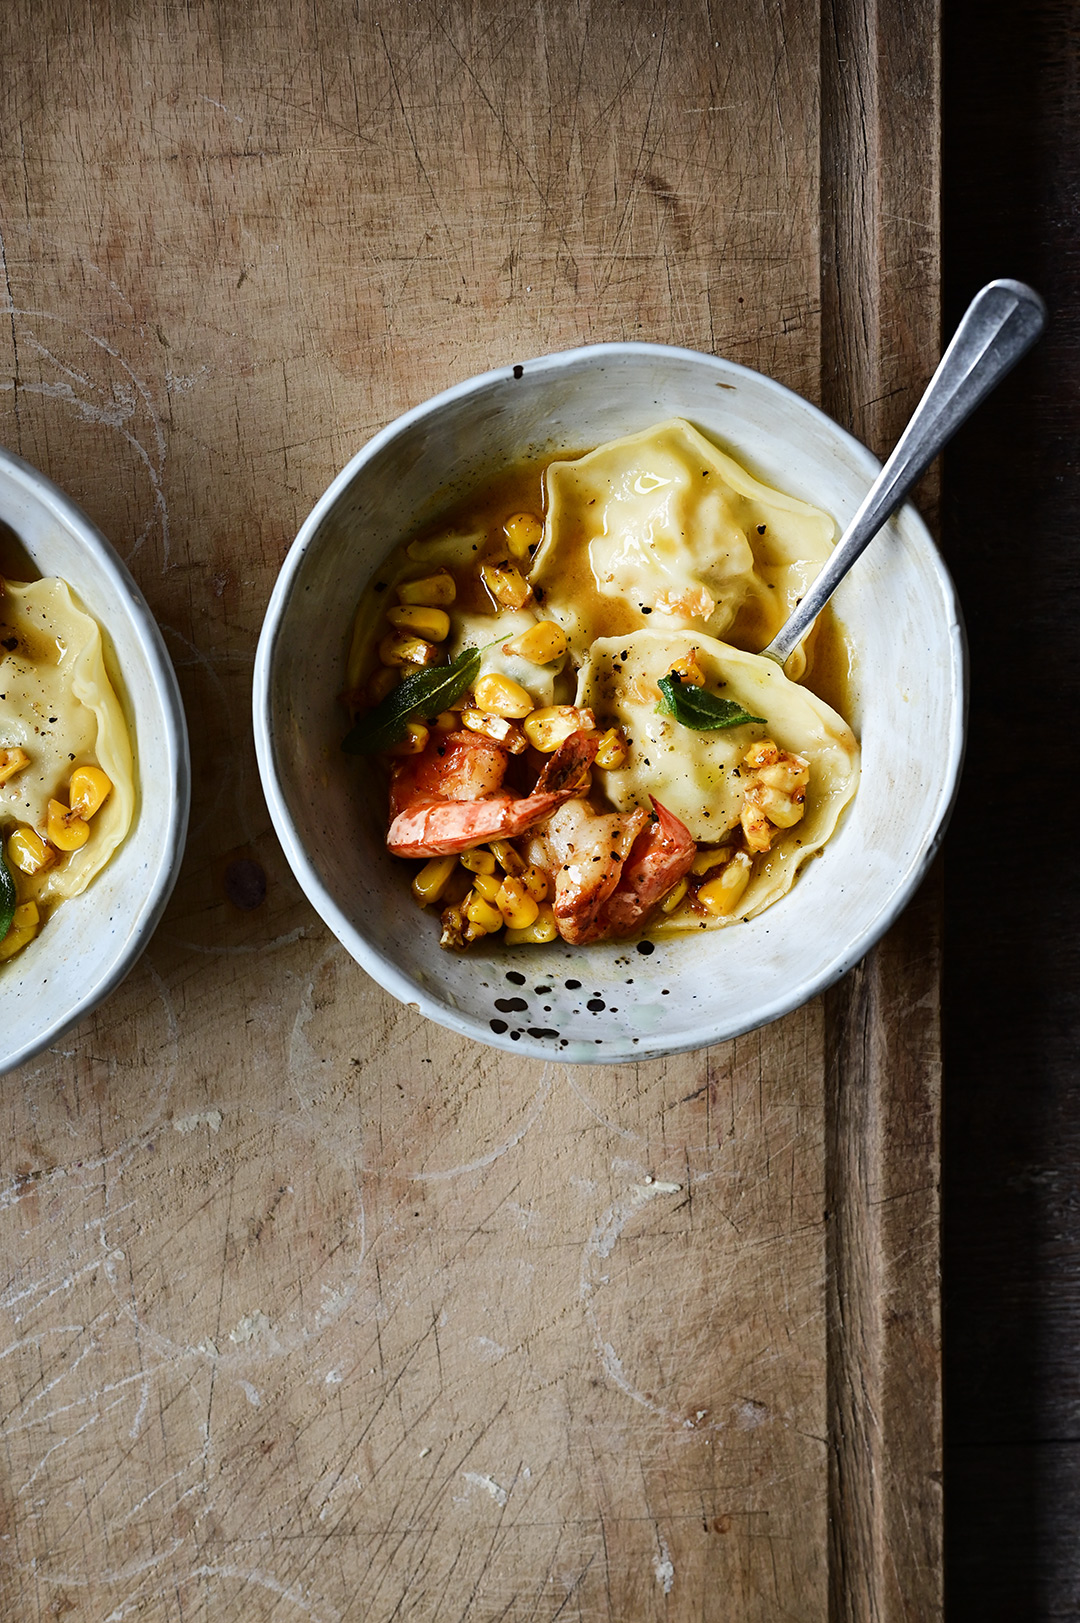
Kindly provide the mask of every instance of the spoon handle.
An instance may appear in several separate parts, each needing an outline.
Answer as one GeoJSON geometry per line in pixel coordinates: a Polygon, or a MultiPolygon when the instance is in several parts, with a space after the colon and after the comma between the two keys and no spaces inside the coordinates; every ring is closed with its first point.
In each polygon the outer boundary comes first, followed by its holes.
{"type": "Polygon", "coordinates": [[[898,443],[819,575],[763,654],[783,665],[807,632],[845,574],[963,422],[1041,335],[1048,315],[1043,300],[1033,289],[1016,280],[1002,279],[987,284],[974,298],[898,443]]]}

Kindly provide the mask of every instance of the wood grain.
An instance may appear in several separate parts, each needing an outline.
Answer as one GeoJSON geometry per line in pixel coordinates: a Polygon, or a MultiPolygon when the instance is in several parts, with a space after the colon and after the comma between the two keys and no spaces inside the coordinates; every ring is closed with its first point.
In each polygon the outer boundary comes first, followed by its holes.
{"type": "Polygon", "coordinates": [[[76,5],[5,8],[0,163],[5,290],[0,433],[80,500],[128,559],[165,630],[191,719],[195,788],[190,849],[167,919],[125,987],[61,1044],[6,1082],[4,1453],[0,1476],[0,1596],[11,1615],[185,1618],[774,1619],[931,1617],[938,1605],[936,1225],[938,902],[932,889],[844,989],[761,1032],[680,1060],[608,1070],[515,1062],[424,1025],[367,981],[320,925],[289,876],[258,791],[248,716],[252,652],[275,573],[302,516],[353,450],[395,414],[455,380],[505,360],[596,339],[635,336],[717,351],[760,368],[830,408],[880,448],[933,362],[937,320],[936,13],[926,0],[904,17],[813,5],[548,4],[76,5]],[[265,901],[237,886],[240,859],[267,873],[265,901]]]}

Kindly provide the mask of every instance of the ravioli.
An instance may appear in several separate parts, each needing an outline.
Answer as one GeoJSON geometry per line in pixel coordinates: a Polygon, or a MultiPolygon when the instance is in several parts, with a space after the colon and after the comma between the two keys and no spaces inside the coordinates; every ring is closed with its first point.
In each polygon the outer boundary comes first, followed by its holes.
{"type": "Polygon", "coordinates": [[[82,893],[108,861],[129,831],[134,811],[135,793],[132,753],[125,719],[105,666],[101,630],[94,619],[77,606],[65,581],[49,577],[29,584],[5,582],[0,608],[0,746],[21,747],[30,763],[0,787],[0,825],[22,824],[44,833],[50,797],[66,803],[68,782],[76,765],[98,765],[111,781],[111,792],[93,818],[88,843],[33,876],[18,874],[20,900],[52,905],[82,893]]]}
{"type": "MultiPolygon", "coordinates": [[[[594,710],[598,725],[622,727],[629,745],[625,766],[604,773],[604,792],[617,811],[626,812],[655,798],[684,823],[694,841],[713,846],[738,827],[746,780],[743,758],[753,742],[768,735],[780,748],[804,757],[811,765],[804,817],[792,828],[782,832],[771,850],[758,857],[748,886],[731,918],[750,917],[788,891],[801,864],[827,841],[858,785],[859,749],[853,733],[841,717],[813,693],[789,680],[774,661],[739,650],[705,635],[647,631],[595,641],[579,674],[577,704],[594,710]],[[694,649],[709,691],[739,703],[745,711],[765,720],[716,731],[696,731],[656,711],[661,697],[657,682],[694,649]]],[[[685,922],[697,929],[702,920],[696,914],[685,922]]]]}
{"type": "Polygon", "coordinates": [[[520,684],[530,695],[538,707],[554,704],[556,679],[566,664],[566,654],[546,665],[539,665],[507,649],[505,644],[537,623],[538,616],[530,607],[518,610],[504,609],[493,615],[462,611],[454,614],[454,631],[450,652],[455,657],[466,648],[476,648],[481,652],[477,679],[490,674],[502,675],[520,684]]]}
{"type": "MultiPolygon", "coordinates": [[[[550,463],[546,473],[547,509],[544,536],[529,576],[546,612],[562,626],[579,661],[598,637],[621,636],[646,627],[662,630],[689,629],[762,647],[771,640],[828,557],[836,530],[832,518],[821,510],[761,484],[685,420],[676,418],[602,446],[578,459],[550,463]]],[[[798,654],[788,665],[794,677],[802,674],[803,664],[798,654]]]]}

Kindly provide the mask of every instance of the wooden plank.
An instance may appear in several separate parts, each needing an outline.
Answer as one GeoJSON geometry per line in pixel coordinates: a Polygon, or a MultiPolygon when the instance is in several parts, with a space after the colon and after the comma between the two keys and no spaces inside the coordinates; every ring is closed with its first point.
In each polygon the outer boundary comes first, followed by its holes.
{"type": "Polygon", "coordinates": [[[859,79],[846,75],[849,21],[801,0],[764,13],[756,6],[472,5],[94,5],[7,7],[0,175],[7,310],[0,375],[0,434],[79,499],[128,557],[167,633],[192,721],[195,800],[186,868],[163,926],[126,986],[68,1039],[6,1083],[5,1451],[0,1597],[19,1615],[257,1618],[818,1618],[934,1615],[940,1510],[925,1482],[936,1448],[935,1177],[937,905],[932,894],[844,990],[736,1043],[664,1063],[594,1070],[512,1061],[423,1024],[366,980],[319,924],[287,873],[259,795],[247,716],[252,652],[275,572],[299,521],[351,450],[402,408],[487,365],[594,339],[635,336],[714,350],[765,370],[882,441],[911,388],[930,365],[936,340],[936,104],[901,109],[877,62],[900,48],[936,84],[933,8],[908,13],[904,40],[880,17],[859,79]],[[871,153],[887,178],[863,193],[861,239],[829,181],[857,151],[854,83],[875,97],[871,153]],[[239,857],[264,868],[267,899],[253,908],[235,882],[239,857]],[[849,356],[844,313],[858,297],[875,316],[849,356]]]}
{"type": "MultiPolygon", "coordinates": [[[[885,940],[825,1000],[828,1051],[826,1154],[829,1300],[830,1618],[925,1619],[942,1610],[942,1452],[939,1273],[941,876],[938,868],[885,940]]],[[[940,170],[927,133],[940,127],[937,7],[904,8],[852,0],[830,0],[824,11],[822,202],[823,278],[822,393],[825,409],[883,457],[891,449],[924,387],[940,344],[940,170]]],[[[920,506],[932,524],[937,513],[938,479],[931,473],[920,486],[920,506]]]]}

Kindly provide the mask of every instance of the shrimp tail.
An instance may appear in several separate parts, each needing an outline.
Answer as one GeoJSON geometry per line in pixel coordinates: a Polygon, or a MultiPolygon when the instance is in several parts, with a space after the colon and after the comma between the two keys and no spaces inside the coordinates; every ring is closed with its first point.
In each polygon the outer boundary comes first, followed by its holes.
{"type": "Polygon", "coordinates": [[[626,936],[638,929],[650,910],[678,883],[690,868],[696,853],[696,845],[684,824],[650,795],[655,815],[637,837],[622,869],[618,884],[608,899],[598,922],[604,936],[626,936]]]}

